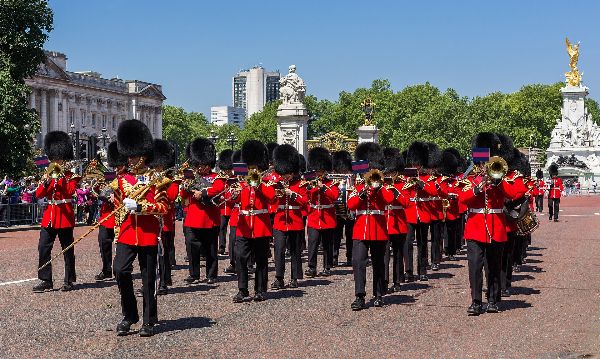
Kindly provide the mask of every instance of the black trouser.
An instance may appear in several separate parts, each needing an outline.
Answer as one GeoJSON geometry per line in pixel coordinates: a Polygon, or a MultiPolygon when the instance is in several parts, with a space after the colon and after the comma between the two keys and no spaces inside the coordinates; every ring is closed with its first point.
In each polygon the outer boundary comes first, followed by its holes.
{"type": "Polygon", "coordinates": [[[88,206],[89,211],[87,220],[86,224],[88,225],[92,225],[94,223],[98,207],[98,203],[95,199],[89,207],[88,206]]]}
{"type": "Polygon", "coordinates": [[[79,204],[81,205],[77,205],[76,210],[77,213],[76,214],[77,222],[82,222],[83,220],[83,215],[85,211],[85,205],[83,204],[79,204]]]}
{"type": "Polygon", "coordinates": [[[333,259],[334,263],[337,263],[339,259],[339,253],[341,245],[342,238],[345,238],[346,257],[346,261],[351,264],[352,258],[352,248],[353,244],[352,235],[354,223],[354,220],[341,217],[338,216],[336,228],[334,234],[334,240],[333,259]]]}
{"type": "MultiPolygon", "coordinates": [[[[523,263],[524,254],[527,247],[527,236],[517,235],[515,237],[515,241],[513,253],[512,258],[513,265],[516,264],[522,265],[523,263]]],[[[511,278],[512,280],[512,275],[511,278]]]]}
{"type": "Polygon", "coordinates": [[[114,274],[120,291],[122,312],[124,319],[133,322],[137,322],[139,317],[136,298],[134,293],[132,276],[133,262],[137,256],[142,278],[143,306],[143,324],[155,324],[158,322],[157,311],[156,289],[157,261],[157,246],[135,246],[117,243],[114,264],[114,274]]]}
{"type": "Polygon", "coordinates": [[[317,257],[319,244],[322,243],[323,249],[323,267],[330,270],[333,265],[333,237],[335,229],[317,229],[308,227],[308,268],[317,270],[317,257]]]}
{"type": "Polygon", "coordinates": [[[559,213],[560,202],[560,198],[549,198],[548,201],[549,213],[549,217],[550,219],[554,218],[556,220],[558,219],[559,213]]]}
{"type": "Polygon", "coordinates": [[[268,273],[268,257],[270,237],[249,238],[237,236],[235,244],[236,266],[238,277],[238,289],[248,291],[248,267],[253,254],[256,262],[256,268],[254,277],[256,293],[263,293],[267,291],[268,273]]]}
{"type": "Polygon", "coordinates": [[[385,276],[385,262],[384,257],[388,242],[377,240],[353,240],[353,258],[352,262],[355,285],[355,296],[365,297],[366,293],[366,275],[369,250],[371,256],[373,279],[373,296],[382,296],[386,293],[385,276]]]}
{"type": "MultiPolygon", "coordinates": [[[[427,253],[428,255],[427,246],[427,234],[428,224],[420,222],[416,224],[408,223],[408,230],[407,239],[411,245],[415,238],[417,243],[417,270],[419,275],[427,275],[427,253]]],[[[413,267],[411,263],[411,266],[407,268],[407,273],[412,274],[413,272],[413,267]]]]}
{"type": "Polygon", "coordinates": [[[234,268],[236,268],[235,244],[235,243],[237,227],[232,225],[229,229],[229,244],[228,249],[229,253],[230,265],[234,268]]]}
{"type": "Polygon", "coordinates": [[[218,267],[217,244],[219,227],[217,226],[211,228],[199,228],[185,227],[184,232],[190,246],[191,258],[189,258],[190,272],[190,276],[197,279],[200,279],[200,258],[203,253],[206,259],[206,278],[217,279],[218,267]]]}
{"type": "Polygon", "coordinates": [[[466,242],[464,236],[464,231],[467,218],[467,213],[463,213],[460,215],[459,222],[459,228],[460,244],[460,248],[462,248],[462,246],[466,245],[466,242]]]}
{"type": "Polygon", "coordinates": [[[453,220],[446,220],[445,224],[447,240],[447,251],[448,251],[447,255],[456,256],[457,252],[460,247],[460,230],[462,218],[458,217],[460,218],[453,220]]]}
{"type": "Polygon", "coordinates": [[[389,234],[389,246],[391,246],[391,252],[389,247],[386,246],[384,261],[385,269],[385,282],[389,284],[389,267],[390,259],[392,259],[393,267],[392,274],[393,272],[393,284],[399,284],[404,281],[404,262],[407,258],[405,257],[406,247],[407,245],[406,234],[389,234]]]}
{"type": "Polygon", "coordinates": [[[226,240],[228,225],[230,218],[230,216],[226,216],[222,215],[221,217],[221,221],[219,229],[219,249],[223,249],[223,251],[226,247],[226,240]]]}
{"type": "MultiPolygon", "coordinates": [[[[175,233],[173,230],[173,244],[170,250],[167,254],[169,255],[170,265],[172,266],[176,264],[176,259],[175,242],[174,244],[175,237],[175,233]]],[[[175,231],[175,226],[174,229],[175,231]]]]}
{"type": "MultiPolygon", "coordinates": [[[[38,247],[39,257],[38,268],[48,262],[51,258],[51,254],[55,239],[58,235],[62,250],[73,243],[73,228],[65,228],[57,229],[50,227],[46,228],[41,228],[38,247]]],[[[74,246],[73,247],[64,253],[65,270],[64,281],[66,283],[71,283],[76,281],[74,246]]],[[[38,279],[46,281],[52,281],[52,264],[50,264],[38,272],[38,279]]]]}
{"type": "Polygon", "coordinates": [[[537,195],[539,196],[535,196],[535,199],[536,211],[541,213],[542,211],[543,213],[543,200],[544,196],[542,195],[537,195]]]}
{"type": "Polygon", "coordinates": [[[438,220],[430,222],[431,242],[431,260],[432,264],[440,264],[441,260],[442,238],[441,234],[442,222],[438,220]]]}
{"type": "Polygon", "coordinates": [[[283,279],[285,274],[285,256],[286,248],[289,249],[291,257],[291,279],[303,279],[302,268],[301,234],[303,230],[288,231],[286,232],[278,230],[273,230],[274,248],[275,253],[274,257],[276,276],[277,279],[283,279]]]}
{"type": "Polygon", "coordinates": [[[467,240],[467,254],[469,270],[469,277],[472,301],[479,304],[483,303],[482,302],[483,272],[484,262],[486,263],[487,295],[489,302],[495,303],[500,300],[501,274],[502,249],[503,245],[499,242],[484,243],[473,240],[467,240]]]}
{"type": "Polygon", "coordinates": [[[166,231],[162,233],[161,238],[163,246],[163,255],[159,257],[159,263],[160,281],[159,288],[165,288],[168,286],[172,285],[171,264],[171,258],[170,256],[171,250],[174,246],[174,238],[175,234],[174,231],[166,231]]]}
{"type": "Polygon", "coordinates": [[[505,290],[511,287],[512,275],[512,267],[514,263],[513,255],[515,248],[517,240],[517,236],[516,232],[507,232],[507,242],[504,243],[502,254],[501,271],[501,289],[505,290]]]}
{"type": "Polygon", "coordinates": [[[102,226],[99,227],[98,240],[99,246],[102,263],[102,272],[108,276],[112,276],[112,245],[115,237],[114,228],[109,228],[102,226]]]}

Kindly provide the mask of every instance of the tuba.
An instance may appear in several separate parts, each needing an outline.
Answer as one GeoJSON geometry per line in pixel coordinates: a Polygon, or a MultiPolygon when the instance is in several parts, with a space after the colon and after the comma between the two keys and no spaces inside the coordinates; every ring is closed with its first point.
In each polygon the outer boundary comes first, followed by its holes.
{"type": "Polygon", "coordinates": [[[493,156],[485,164],[486,173],[488,177],[496,181],[500,180],[505,176],[508,171],[508,165],[506,161],[501,157],[497,156],[493,156]]]}

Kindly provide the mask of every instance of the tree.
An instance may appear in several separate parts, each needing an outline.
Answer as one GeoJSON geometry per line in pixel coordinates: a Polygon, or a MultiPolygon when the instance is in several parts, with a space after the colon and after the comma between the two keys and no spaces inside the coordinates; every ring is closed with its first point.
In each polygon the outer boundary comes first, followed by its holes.
{"type": "Polygon", "coordinates": [[[264,143],[273,142],[277,141],[277,120],[276,122],[277,109],[281,102],[279,101],[272,101],[265,105],[262,111],[252,114],[245,122],[243,131],[240,132],[239,137],[240,144],[251,139],[258,140],[264,143]]]}
{"type": "Polygon", "coordinates": [[[204,114],[195,112],[186,112],[181,108],[168,105],[164,105],[162,109],[163,125],[163,139],[170,141],[177,145],[179,150],[179,160],[185,161],[185,150],[188,144],[196,138],[201,136],[206,137],[210,135],[210,127],[204,114]]]}
{"type": "Polygon", "coordinates": [[[17,176],[23,175],[32,163],[34,135],[39,133],[40,123],[35,111],[28,108],[27,96],[31,92],[24,82],[26,78],[34,75],[38,67],[45,59],[43,45],[52,29],[53,14],[45,0],[6,0],[0,2],[0,153],[6,154],[0,158],[0,167],[6,175],[17,176]]]}

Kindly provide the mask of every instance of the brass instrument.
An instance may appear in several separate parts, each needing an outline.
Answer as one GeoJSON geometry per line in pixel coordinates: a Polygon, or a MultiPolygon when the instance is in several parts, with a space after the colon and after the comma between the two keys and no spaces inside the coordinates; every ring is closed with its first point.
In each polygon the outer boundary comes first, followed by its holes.
{"type": "Polygon", "coordinates": [[[262,181],[262,174],[255,168],[251,168],[253,169],[249,169],[248,174],[244,177],[244,181],[249,185],[253,187],[258,187],[262,181]]]}
{"type": "Polygon", "coordinates": [[[366,187],[370,187],[377,188],[383,185],[384,181],[384,176],[383,172],[377,169],[371,169],[364,175],[365,185],[366,187]]]}
{"type": "Polygon", "coordinates": [[[443,221],[445,221],[447,217],[447,211],[450,206],[450,202],[448,199],[444,198],[442,198],[442,207],[443,217],[443,221]]]}
{"type": "Polygon", "coordinates": [[[45,175],[53,179],[57,179],[63,176],[64,174],[64,167],[59,164],[55,162],[51,162],[48,166],[45,171],[45,175]]]}
{"type": "Polygon", "coordinates": [[[508,165],[506,161],[501,157],[497,156],[494,156],[489,159],[489,161],[485,163],[485,167],[487,176],[492,179],[498,181],[502,179],[508,171],[508,165]]]}

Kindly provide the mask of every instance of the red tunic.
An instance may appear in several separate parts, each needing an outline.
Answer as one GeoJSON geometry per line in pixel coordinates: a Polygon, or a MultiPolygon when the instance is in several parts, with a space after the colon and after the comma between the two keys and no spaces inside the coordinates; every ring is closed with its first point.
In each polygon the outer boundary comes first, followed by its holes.
{"type": "MultiPolygon", "coordinates": [[[[506,180],[512,187],[514,198],[512,199],[518,199],[523,197],[529,190],[527,183],[526,178],[517,171],[509,171],[505,177],[506,180]]],[[[507,233],[516,232],[518,229],[516,221],[507,220],[507,233]]]]}
{"type": "Polygon", "coordinates": [[[308,192],[308,217],[307,226],[316,229],[327,229],[336,228],[337,223],[336,216],[335,203],[339,195],[339,186],[330,179],[324,179],[322,188],[311,188],[308,192]]]}
{"type": "MultiPolygon", "coordinates": [[[[222,200],[219,209],[220,207],[220,212],[221,216],[223,216],[230,217],[232,213],[234,207],[234,203],[230,201],[222,200]]],[[[231,187],[230,182],[231,184],[237,181],[237,176],[233,175],[230,175],[227,179],[226,181],[225,188],[228,189],[231,187]]]]}
{"type": "MultiPolygon", "coordinates": [[[[197,199],[193,196],[193,192],[181,188],[181,198],[188,203],[187,206],[187,213],[183,224],[185,227],[198,228],[212,228],[220,225],[220,208],[213,204],[204,204],[201,200],[197,199]]],[[[211,186],[202,190],[203,194],[204,195],[212,198],[223,193],[225,186],[226,178],[215,173],[211,173],[203,177],[207,184],[211,186]]]]}
{"type": "Polygon", "coordinates": [[[442,177],[439,182],[440,194],[442,198],[448,201],[449,207],[445,211],[445,219],[443,212],[442,215],[443,220],[452,221],[458,219],[461,213],[459,206],[460,201],[458,199],[459,194],[461,190],[460,186],[456,178],[450,177],[442,177]]]}
{"type": "Polygon", "coordinates": [[[412,224],[416,224],[418,220],[423,223],[431,223],[431,208],[427,204],[432,196],[436,196],[438,192],[434,182],[428,181],[430,175],[420,175],[419,179],[425,183],[423,189],[419,189],[414,185],[408,185],[407,192],[409,196],[410,202],[409,206],[405,210],[407,222],[412,224]]]}
{"type": "Polygon", "coordinates": [[[245,238],[253,238],[268,237],[272,236],[272,226],[269,213],[269,205],[276,203],[275,191],[272,185],[264,183],[255,188],[245,183],[241,183],[242,189],[237,198],[239,205],[239,210],[236,235],[245,238]]]}
{"type": "MultiPolygon", "coordinates": [[[[158,245],[158,237],[160,229],[160,222],[156,215],[163,215],[167,212],[168,208],[165,191],[157,191],[155,186],[152,185],[142,200],[137,200],[137,204],[141,204],[141,212],[137,213],[128,213],[125,219],[120,226],[118,242],[126,245],[145,246],[154,246],[158,245]]],[[[130,173],[126,173],[117,179],[120,191],[115,196],[115,205],[120,205],[126,197],[149,181],[148,176],[141,176],[130,173]]]]}
{"type": "Polygon", "coordinates": [[[169,186],[166,191],[166,195],[167,199],[168,207],[167,213],[163,217],[163,225],[162,232],[175,232],[175,209],[174,204],[179,194],[179,181],[173,181],[169,186]]]}
{"type": "Polygon", "coordinates": [[[553,177],[555,178],[551,178],[549,184],[548,183],[549,189],[549,193],[548,198],[561,198],[561,194],[564,189],[563,183],[561,179],[557,177],[553,177]]]}
{"type": "Polygon", "coordinates": [[[302,182],[298,179],[295,179],[289,182],[289,189],[296,194],[290,196],[285,195],[281,198],[277,198],[276,202],[277,206],[277,210],[275,214],[273,228],[282,231],[289,231],[304,230],[304,224],[302,216],[302,208],[307,204],[308,196],[307,191],[305,186],[299,186],[302,182]]]}
{"type": "Polygon", "coordinates": [[[50,227],[58,229],[67,228],[73,228],[75,224],[75,219],[72,198],[75,193],[80,177],[76,176],[70,172],[66,171],[63,177],[56,179],[50,179],[46,185],[42,181],[36,190],[36,197],[41,198],[46,197],[48,202],[42,218],[41,227],[50,227]]]}
{"type": "Polygon", "coordinates": [[[356,211],[356,218],[352,236],[353,240],[379,240],[383,241],[388,240],[387,223],[385,212],[386,206],[390,204],[394,201],[394,193],[390,190],[384,187],[376,190],[370,188],[366,199],[361,199],[359,195],[360,191],[365,187],[364,183],[360,183],[355,186],[355,190],[349,195],[348,202],[348,209],[356,211]]]}
{"type": "Polygon", "coordinates": [[[410,205],[409,194],[406,190],[402,190],[405,183],[402,179],[398,179],[391,187],[396,189],[391,191],[394,195],[394,201],[386,206],[386,211],[387,231],[389,235],[396,234],[404,234],[408,233],[408,228],[406,220],[405,208],[410,205]]]}
{"type": "Polygon", "coordinates": [[[443,212],[442,195],[440,191],[439,184],[443,176],[430,175],[429,182],[432,182],[434,187],[436,188],[436,194],[430,197],[429,202],[425,202],[430,209],[431,221],[440,221],[444,219],[443,212]]]}

